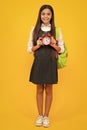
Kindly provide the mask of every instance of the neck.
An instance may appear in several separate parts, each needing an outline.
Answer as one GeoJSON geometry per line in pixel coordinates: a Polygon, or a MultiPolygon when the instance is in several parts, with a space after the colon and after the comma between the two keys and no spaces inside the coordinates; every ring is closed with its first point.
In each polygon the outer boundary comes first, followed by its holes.
{"type": "Polygon", "coordinates": [[[47,26],[51,23],[42,23],[46,26],[47,26]]]}

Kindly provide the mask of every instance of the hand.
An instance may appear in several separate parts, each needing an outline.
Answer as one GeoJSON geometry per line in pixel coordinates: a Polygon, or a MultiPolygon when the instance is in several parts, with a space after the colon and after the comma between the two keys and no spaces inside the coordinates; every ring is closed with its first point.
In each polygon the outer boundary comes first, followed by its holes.
{"type": "Polygon", "coordinates": [[[52,38],[51,36],[51,43],[50,44],[51,46],[56,45],[56,41],[53,36],[52,38]]]}
{"type": "Polygon", "coordinates": [[[41,36],[37,41],[37,45],[41,46],[42,45],[43,45],[41,36]]]}

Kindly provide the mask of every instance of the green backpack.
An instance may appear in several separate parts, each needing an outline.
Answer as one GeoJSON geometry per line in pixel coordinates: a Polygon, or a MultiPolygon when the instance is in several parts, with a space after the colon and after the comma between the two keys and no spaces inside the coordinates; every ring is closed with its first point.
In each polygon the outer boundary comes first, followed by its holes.
{"type": "MultiPolygon", "coordinates": [[[[64,47],[65,49],[63,53],[58,54],[57,59],[58,70],[59,69],[65,67],[67,64],[67,57],[68,53],[67,48],[65,43],[64,42],[64,47]]],[[[59,37],[59,28],[56,28],[56,39],[60,38],[59,37]]]]}

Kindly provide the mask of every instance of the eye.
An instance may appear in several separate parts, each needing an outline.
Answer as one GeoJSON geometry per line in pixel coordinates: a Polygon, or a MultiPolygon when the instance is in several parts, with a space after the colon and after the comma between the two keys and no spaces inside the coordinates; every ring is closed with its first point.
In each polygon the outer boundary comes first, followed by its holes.
{"type": "Polygon", "coordinates": [[[45,13],[41,13],[41,15],[45,15],[45,13]]]}
{"type": "Polygon", "coordinates": [[[48,13],[47,13],[48,16],[52,14],[48,13]]]}

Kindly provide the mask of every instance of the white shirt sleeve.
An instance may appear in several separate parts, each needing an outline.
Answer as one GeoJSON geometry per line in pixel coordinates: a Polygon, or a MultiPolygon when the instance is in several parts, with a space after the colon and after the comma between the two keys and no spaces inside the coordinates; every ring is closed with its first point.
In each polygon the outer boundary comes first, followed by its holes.
{"type": "Polygon", "coordinates": [[[28,42],[27,52],[31,53],[32,52],[33,42],[33,33],[34,27],[32,27],[32,30],[30,32],[30,36],[28,42]]]}
{"type": "Polygon", "coordinates": [[[58,42],[58,46],[62,49],[58,52],[60,53],[63,53],[64,51],[64,41],[63,41],[61,29],[59,29],[59,35],[58,42]]]}

